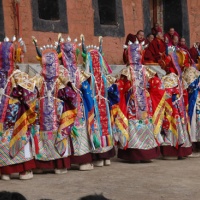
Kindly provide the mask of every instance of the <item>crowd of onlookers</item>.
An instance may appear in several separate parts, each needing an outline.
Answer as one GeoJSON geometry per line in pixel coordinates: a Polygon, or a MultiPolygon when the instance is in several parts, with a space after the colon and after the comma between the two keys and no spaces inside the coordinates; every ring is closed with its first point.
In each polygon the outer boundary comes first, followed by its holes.
{"type": "MultiPolygon", "coordinates": [[[[0,200],[28,200],[28,198],[27,198],[23,195],[21,193],[15,192],[1,191],[0,194],[0,200]]],[[[80,198],[79,200],[110,200],[106,198],[101,194],[99,195],[97,194],[93,195],[91,195],[85,196],[80,198]]],[[[47,199],[42,198],[42,199],[39,200],[54,200],[52,199],[47,199]]]]}
{"type": "MultiPolygon", "coordinates": [[[[135,34],[137,35],[129,34],[127,36],[125,44],[128,45],[129,42],[135,42],[136,40],[140,43],[142,43],[145,48],[145,50],[143,60],[143,64],[150,63],[158,63],[158,62],[162,55],[166,50],[167,45],[168,46],[173,46],[179,48],[181,48],[188,52],[192,60],[196,63],[198,63],[198,58],[200,55],[200,42],[196,42],[189,48],[186,43],[186,39],[184,37],[180,37],[180,35],[174,28],[170,28],[167,33],[164,34],[162,29],[159,25],[158,23],[155,23],[151,30],[151,34],[150,32],[145,38],[144,30],[140,30],[135,34]]],[[[126,59],[124,55],[124,61],[126,64],[126,59]]]]}

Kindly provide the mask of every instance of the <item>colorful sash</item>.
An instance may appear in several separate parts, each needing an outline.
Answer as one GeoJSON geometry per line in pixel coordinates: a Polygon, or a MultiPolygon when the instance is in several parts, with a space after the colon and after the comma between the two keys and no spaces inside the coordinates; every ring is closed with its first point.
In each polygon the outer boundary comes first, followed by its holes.
{"type": "Polygon", "coordinates": [[[140,64],[141,57],[139,54],[139,44],[133,44],[129,46],[128,50],[128,54],[130,66],[130,71],[131,73],[133,93],[135,98],[136,116],[137,119],[141,120],[146,119],[149,115],[149,111],[147,98],[146,93],[146,85],[145,68],[140,64]]]}
{"type": "Polygon", "coordinates": [[[198,94],[200,90],[199,86],[200,78],[200,77],[198,78],[191,83],[188,88],[189,88],[189,102],[188,113],[190,120],[190,124],[192,119],[192,118],[194,110],[194,109],[198,95],[198,94]]]}
{"type": "Polygon", "coordinates": [[[62,100],[64,102],[63,104],[63,108],[61,118],[59,122],[60,124],[58,128],[58,132],[57,134],[55,146],[58,152],[61,156],[65,153],[67,146],[67,136],[69,136],[70,135],[73,128],[74,124],[77,114],[77,107],[76,109],[77,101],[77,94],[73,89],[71,86],[71,83],[64,88],[59,90],[58,94],[58,98],[62,100]]]}
{"type": "MultiPolygon", "coordinates": [[[[102,141],[94,142],[95,144],[99,143],[102,147],[111,146],[113,145],[112,136],[111,122],[110,115],[109,107],[107,99],[107,81],[105,76],[103,73],[103,67],[105,71],[105,69],[108,69],[103,64],[104,62],[102,57],[98,51],[97,50],[93,50],[88,53],[87,57],[89,61],[89,65],[90,71],[93,75],[91,78],[91,82],[94,98],[94,106],[95,114],[98,126],[98,130],[100,133],[100,140],[102,141]]],[[[99,139],[94,136],[96,135],[93,135],[93,140],[96,141],[99,139]]],[[[97,144],[96,148],[99,146],[97,144]]]]}
{"type": "Polygon", "coordinates": [[[35,102],[30,103],[30,105],[27,104],[25,100],[25,99],[27,96],[31,96],[31,92],[22,88],[21,89],[18,85],[18,88],[15,88],[13,92],[13,95],[14,97],[19,99],[21,103],[19,112],[18,113],[17,121],[16,122],[14,128],[12,137],[9,145],[10,147],[10,156],[13,157],[14,157],[23,149],[27,142],[29,137],[30,133],[28,133],[29,129],[29,125],[34,123],[35,119],[36,119],[35,106],[35,102]]]}
{"type": "Polygon", "coordinates": [[[128,127],[128,120],[127,118],[121,110],[119,104],[120,99],[119,98],[119,92],[116,84],[112,84],[108,89],[108,98],[110,107],[111,117],[111,123],[113,131],[114,136],[116,136],[115,139],[117,143],[119,141],[122,147],[126,148],[129,140],[128,127]]]}
{"type": "Polygon", "coordinates": [[[93,142],[92,132],[94,132],[94,104],[92,92],[89,82],[87,80],[83,82],[82,83],[81,89],[80,89],[82,93],[82,97],[85,111],[85,115],[87,122],[87,127],[89,135],[90,140],[93,147],[95,146],[93,142]]]}
{"type": "Polygon", "coordinates": [[[178,104],[177,103],[179,109],[182,114],[183,111],[183,117],[185,125],[186,124],[188,123],[188,119],[186,114],[186,110],[184,102],[183,93],[182,75],[182,72],[180,67],[178,63],[178,57],[175,52],[173,52],[169,55],[171,55],[172,61],[176,70],[178,73],[179,81],[178,79],[179,92],[180,96],[178,100],[179,101],[178,104]]]}
{"type": "Polygon", "coordinates": [[[153,111],[153,115],[152,119],[154,126],[154,134],[156,139],[158,135],[161,131],[163,120],[164,119],[165,105],[166,94],[165,89],[162,89],[161,86],[161,82],[159,78],[155,77],[149,80],[150,87],[149,91],[151,98],[153,111]]]}

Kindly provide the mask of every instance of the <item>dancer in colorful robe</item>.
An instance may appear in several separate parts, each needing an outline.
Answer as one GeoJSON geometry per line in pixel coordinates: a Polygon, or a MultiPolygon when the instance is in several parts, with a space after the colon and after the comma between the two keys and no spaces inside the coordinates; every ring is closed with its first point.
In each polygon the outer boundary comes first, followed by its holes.
{"type": "Polygon", "coordinates": [[[73,43],[69,37],[68,37],[66,42],[61,42],[62,62],[64,66],[68,71],[70,80],[74,85],[77,90],[77,113],[72,131],[71,136],[73,146],[73,154],[71,157],[71,164],[78,164],[80,170],[91,170],[93,169],[91,149],[92,149],[90,141],[89,131],[88,127],[90,126],[88,121],[91,114],[94,108],[92,92],[90,88],[90,82],[89,84],[90,75],[86,74],[85,72],[80,70],[77,65],[77,58],[79,51],[75,42],[73,43]]]}
{"type": "Polygon", "coordinates": [[[20,62],[21,60],[20,55],[25,52],[25,46],[23,41],[20,38],[17,44],[17,41],[9,42],[9,38],[5,38],[5,42],[1,42],[0,47],[0,55],[1,59],[0,64],[0,166],[1,178],[4,180],[10,180],[10,175],[14,173],[20,173],[19,178],[23,180],[34,178],[31,170],[35,168],[35,163],[33,158],[31,142],[32,137],[31,134],[31,125],[35,119],[35,114],[33,109],[34,105],[34,99],[36,93],[34,89],[35,85],[33,81],[29,78],[27,74],[18,70],[14,70],[15,61],[20,62]]]}
{"type": "MultiPolygon", "coordinates": [[[[127,106],[127,115],[128,119],[129,133],[130,141],[128,142],[127,149],[123,149],[121,146],[118,150],[118,158],[126,160],[133,162],[138,161],[148,161],[151,159],[157,158],[159,155],[159,150],[154,135],[154,125],[152,122],[152,104],[149,93],[148,93],[146,85],[147,84],[146,80],[145,69],[141,64],[141,57],[140,53],[141,49],[141,45],[137,42],[131,44],[130,41],[126,51],[126,56],[128,59],[127,67],[128,73],[126,74],[130,74],[130,87],[128,90],[128,94],[119,94],[122,95],[127,96],[126,100],[127,106]]],[[[127,93],[127,89],[125,92],[127,93]]]]}
{"type": "Polygon", "coordinates": [[[40,60],[42,69],[41,74],[35,76],[37,91],[38,89],[38,96],[36,104],[37,119],[35,125],[34,129],[35,141],[35,156],[37,169],[55,169],[55,174],[61,174],[66,173],[68,168],[70,168],[71,142],[70,134],[72,129],[77,112],[76,105],[76,99],[77,95],[70,82],[69,83],[68,72],[64,67],[59,67],[59,57],[61,57],[59,44],[55,48],[51,45],[41,49],[38,48],[36,39],[33,37],[33,41],[36,46],[36,50],[38,55],[38,60],[40,60]]]}
{"type": "MultiPolygon", "coordinates": [[[[86,73],[90,72],[92,74],[91,79],[91,87],[93,95],[94,105],[94,112],[90,119],[91,134],[90,135],[92,145],[92,149],[94,164],[96,166],[111,165],[110,158],[114,156],[115,154],[112,123],[110,107],[111,109],[112,105],[109,105],[108,96],[108,82],[105,74],[111,73],[111,70],[104,59],[101,54],[102,52],[102,37],[99,38],[100,44],[98,48],[93,48],[87,52],[84,42],[84,38],[82,35],[82,46],[83,52],[82,54],[86,62],[86,73]]],[[[114,88],[117,90],[117,87],[114,88]]]]}
{"type": "Polygon", "coordinates": [[[189,116],[191,129],[190,134],[190,139],[192,143],[193,148],[193,152],[191,156],[192,157],[198,157],[200,156],[198,152],[200,151],[200,131],[199,133],[200,127],[200,90],[199,86],[200,78],[200,73],[195,67],[191,66],[187,68],[186,68],[183,74],[183,78],[186,82],[188,86],[188,92],[189,100],[188,98],[189,103],[188,110],[188,114],[189,116]]]}
{"type": "Polygon", "coordinates": [[[163,136],[164,142],[161,147],[161,152],[164,157],[170,156],[171,157],[177,157],[181,159],[186,156],[190,155],[192,152],[191,144],[189,136],[190,131],[190,127],[189,120],[187,112],[188,105],[187,96],[187,90],[184,86],[182,78],[182,72],[178,61],[178,57],[175,51],[171,51],[168,56],[166,56],[167,61],[162,62],[167,64],[165,68],[168,74],[161,79],[165,87],[167,94],[167,98],[165,104],[165,118],[163,124],[163,128],[164,132],[163,136]]]}

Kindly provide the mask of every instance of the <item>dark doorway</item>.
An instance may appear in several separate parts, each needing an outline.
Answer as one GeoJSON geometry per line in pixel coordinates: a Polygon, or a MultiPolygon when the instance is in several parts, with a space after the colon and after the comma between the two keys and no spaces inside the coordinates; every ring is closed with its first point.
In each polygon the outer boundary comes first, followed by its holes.
{"type": "Polygon", "coordinates": [[[171,0],[163,0],[163,5],[164,9],[163,10],[164,26],[164,30],[166,33],[169,29],[170,28],[175,28],[175,29],[180,35],[182,32],[182,13],[181,4],[181,0],[175,0],[177,1],[171,0]]]}
{"type": "Polygon", "coordinates": [[[172,26],[180,35],[180,36],[185,38],[187,42],[187,43],[189,47],[189,24],[188,15],[187,4],[187,0],[175,0],[177,1],[171,0],[163,0],[163,12],[164,32],[167,32],[172,26]]]}
{"type": "Polygon", "coordinates": [[[144,24],[144,28],[145,34],[148,34],[151,30],[153,23],[158,22],[161,26],[163,28],[163,32],[166,33],[169,29],[171,27],[175,28],[175,29],[180,35],[180,36],[185,38],[188,46],[190,46],[190,41],[189,34],[190,36],[189,27],[189,20],[188,15],[187,0],[143,0],[143,6],[144,24]]]}

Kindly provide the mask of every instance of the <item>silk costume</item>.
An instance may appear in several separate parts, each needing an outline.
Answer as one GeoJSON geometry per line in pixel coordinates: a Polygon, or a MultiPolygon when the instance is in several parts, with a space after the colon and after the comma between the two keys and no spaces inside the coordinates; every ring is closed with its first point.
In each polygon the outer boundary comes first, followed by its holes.
{"type": "Polygon", "coordinates": [[[149,160],[158,157],[159,155],[158,145],[157,144],[154,135],[154,125],[152,122],[153,111],[152,108],[152,103],[149,92],[147,90],[146,69],[141,64],[141,54],[140,56],[141,47],[139,43],[136,42],[129,45],[126,51],[127,56],[128,60],[127,66],[128,74],[130,74],[130,79],[131,83],[128,92],[126,100],[127,106],[128,127],[129,135],[130,139],[127,146],[127,149],[123,149],[121,146],[118,150],[118,158],[123,159],[130,161],[140,161],[149,160]]]}
{"type": "Polygon", "coordinates": [[[64,67],[68,70],[69,74],[69,78],[74,85],[76,89],[77,97],[77,112],[76,116],[72,130],[71,136],[73,147],[72,152],[73,150],[73,155],[71,156],[71,160],[72,164],[82,164],[91,163],[92,161],[91,148],[92,150],[90,139],[90,128],[87,128],[90,126],[89,121],[90,115],[94,108],[93,103],[93,99],[89,81],[90,75],[88,75],[79,69],[77,65],[77,61],[78,50],[75,43],[69,42],[62,42],[61,45],[62,59],[64,67]]]}
{"type": "Polygon", "coordinates": [[[76,106],[76,99],[77,95],[69,79],[68,72],[64,67],[59,65],[59,60],[58,49],[48,48],[40,52],[36,44],[36,48],[38,55],[39,60],[41,60],[41,66],[42,68],[41,75],[36,75],[34,78],[36,82],[36,86],[38,93],[36,103],[36,109],[37,117],[34,128],[35,142],[35,160],[37,169],[63,169],[70,168],[71,142],[70,134],[73,126],[77,111],[76,106]]]}
{"type": "Polygon", "coordinates": [[[34,86],[35,85],[34,81],[29,78],[27,74],[17,69],[14,69],[15,59],[20,62],[20,59],[16,54],[17,50],[22,53],[21,47],[11,42],[1,42],[0,47],[0,89],[1,91],[0,98],[0,155],[1,159],[0,164],[0,170],[2,175],[6,174],[7,175],[14,173],[23,173],[32,169],[35,168],[35,163],[33,157],[31,144],[33,140],[31,133],[31,127],[35,119],[34,104],[34,100],[36,93],[34,86]],[[14,49],[16,45],[17,49],[14,49]]]}
{"type": "Polygon", "coordinates": [[[188,108],[188,100],[187,85],[185,85],[182,76],[182,69],[180,66],[179,58],[177,55],[176,51],[173,51],[168,54],[169,60],[167,66],[167,70],[168,74],[161,79],[165,87],[167,93],[167,97],[165,105],[165,118],[163,124],[163,136],[164,142],[161,147],[161,152],[163,156],[173,156],[182,157],[190,155],[192,151],[190,139],[190,126],[188,114],[187,112],[188,108]]]}

